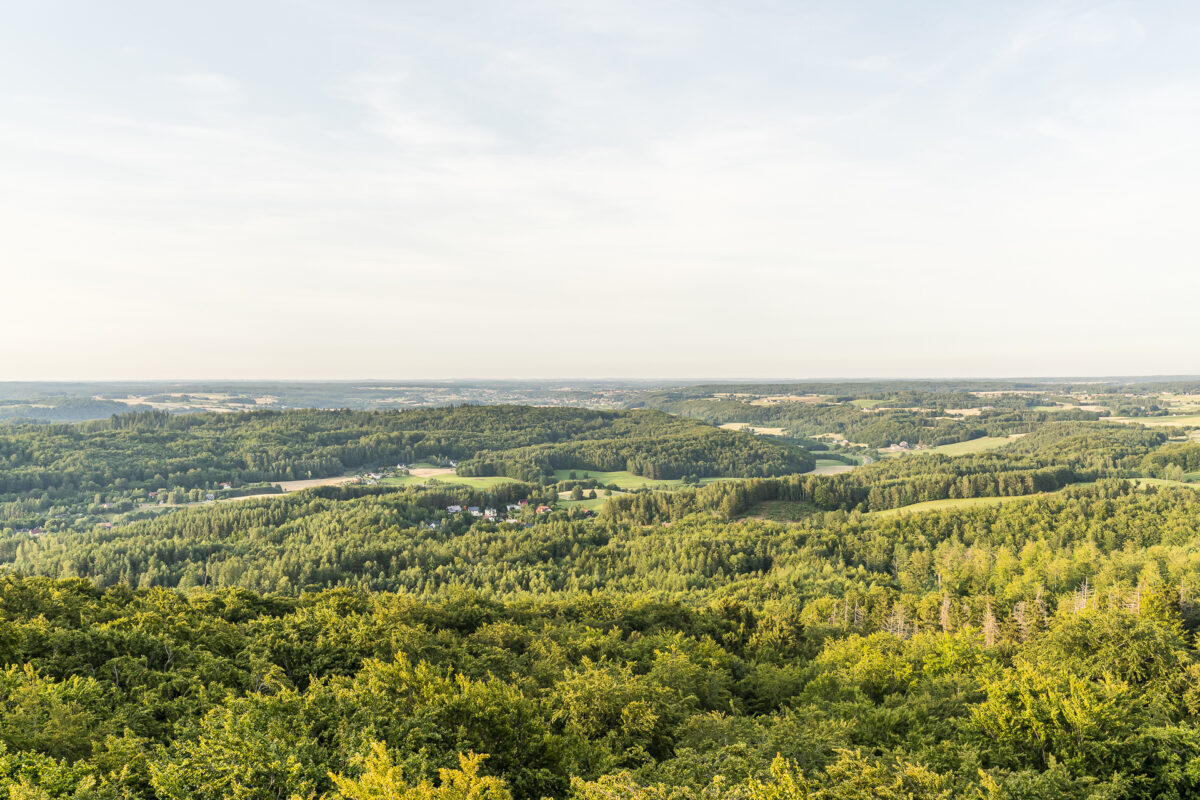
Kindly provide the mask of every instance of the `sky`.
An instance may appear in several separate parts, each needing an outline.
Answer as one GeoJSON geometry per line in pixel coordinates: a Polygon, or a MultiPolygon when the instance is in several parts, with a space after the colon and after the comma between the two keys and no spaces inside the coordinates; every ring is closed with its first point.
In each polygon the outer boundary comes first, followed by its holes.
{"type": "Polygon", "coordinates": [[[1200,5],[1187,2],[602,2],[478,2],[42,0],[0,8],[0,380],[290,378],[764,378],[1200,374],[1200,227],[1195,219],[1200,195],[1200,5]]]}

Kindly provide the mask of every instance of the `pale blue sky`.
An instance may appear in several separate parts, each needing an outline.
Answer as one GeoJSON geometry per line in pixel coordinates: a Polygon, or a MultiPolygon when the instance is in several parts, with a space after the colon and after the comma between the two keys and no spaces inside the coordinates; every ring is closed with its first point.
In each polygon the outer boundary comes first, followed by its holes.
{"type": "Polygon", "coordinates": [[[463,377],[782,377],[1200,373],[1200,260],[1195,219],[1200,183],[1200,7],[1193,3],[795,2],[108,2],[41,0],[0,10],[0,353],[0,379],[463,377]]]}

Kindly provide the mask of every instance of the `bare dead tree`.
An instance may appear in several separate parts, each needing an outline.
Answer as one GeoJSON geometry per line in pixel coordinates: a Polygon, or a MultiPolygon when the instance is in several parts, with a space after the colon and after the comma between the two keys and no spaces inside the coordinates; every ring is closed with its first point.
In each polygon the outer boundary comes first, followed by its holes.
{"type": "Polygon", "coordinates": [[[994,646],[998,628],[990,601],[986,603],[983,619],[983,630],[985,641],[985,645],[989,647],[994,646]]]}
{"type": "Polygon", "coordinates": [[[1027,605],[1026,601],[1020,601],[1014,605],[1012,612],[1012,617],[1017,629],[1019,638],[1022,643],[1026,642],[1030,638],[1031,628],[1027,613],[1027,605]]]}
{"type": "Polygon", "coordinates": [[[1127,599],[1125,605],[1125,610],[1132,614],[1140,616],[1142,607],[1143,589],[1140,582],[1130,594],[1127,599]]]}
{"type": "Polygon", "coordinates": [[[894,605],[891,613],[883,626],[884,631],[900,638],[905,639],[909,638],[909,632],[907,623],[905,610],[902,603],[898,602],[894,605]]]}

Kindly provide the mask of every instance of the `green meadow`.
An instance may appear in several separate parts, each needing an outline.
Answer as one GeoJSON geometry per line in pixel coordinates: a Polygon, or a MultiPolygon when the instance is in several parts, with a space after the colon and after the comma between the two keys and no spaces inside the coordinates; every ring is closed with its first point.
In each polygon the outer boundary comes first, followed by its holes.
{"type": "Polygon", "coordinates": [[[1001,505],[1011,502],[1032,500],[1040,495],[1024,495],[1019,496],[965,498],[933,500],[870,513],[875,517],[886,517],[904,514],[954,509],[955,510],[983,506],[1001,505]]]}
{"type": "Polygon", "coordinates": [[[427,485],[433,482],[438,482],[469,486],[478,489],[488,489],[504,483],[515,481],[514,479],[501,476],[471,477],[449,473],[440,475],[427,477],[409,476],[386,477],[380,480],[380,484],[393,486],[427,485]]]}
{"type": "Polygon", "coordinates": [[[950,456],[971,454],[993,449],[1010,443],[1019,437],[1012,437],[1002,436],[998,437],[987,436],[931,448],[922,452],[937,453],[950,456]]]}
{"type": "MultiPolygon", "coordinates": [[[[616,485],[620,490],[633,490],[645,488],[656,489],[672,489],[684,486],[682,480],[675,479],[667,480],[658,480],[634,474],[628,471],[601,471],[577,469],[575,470],[555,470],[554,475],[557,481],[566,481],[571,480],[571,473],[575,472],[575,478],[579,480],[593,479],[604,486],[616,485]]],[[[700,485],[706,485],[727,478],[704,478],[700,480],[700,485]]]]}

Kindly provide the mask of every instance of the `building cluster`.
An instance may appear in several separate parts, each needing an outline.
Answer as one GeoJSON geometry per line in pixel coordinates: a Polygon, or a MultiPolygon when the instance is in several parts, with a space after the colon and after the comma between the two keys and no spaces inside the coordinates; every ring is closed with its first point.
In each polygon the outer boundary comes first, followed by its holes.
{"type": "MultiPolygon", "coordinates": [[[[493,507],[465,506],[455,504],[446,506],[445,511],[450,514],[468,513],[473,517],[485,519],[491,521],[504,521],[518,518],[523,511],[529,506],[528,500],[521,500],[517,503],[506,505],[503,511],[493,507]]],[[[547,513],[553,509],[547,505],[538,505],[534,510],[539,514],[547,513]]]]}

